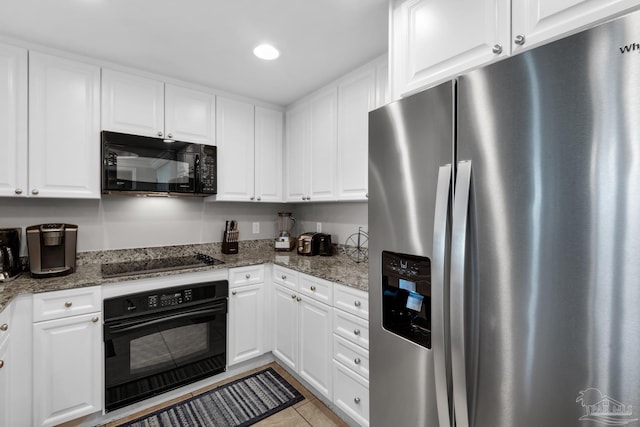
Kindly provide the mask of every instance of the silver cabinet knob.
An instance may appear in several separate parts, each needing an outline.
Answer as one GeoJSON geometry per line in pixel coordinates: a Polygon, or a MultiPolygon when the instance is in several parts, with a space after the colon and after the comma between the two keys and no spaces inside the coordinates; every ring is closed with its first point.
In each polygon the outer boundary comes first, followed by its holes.
{"type": "Polygon", "coordinates": [[[355,364],[358,365],[361,363],[361,359],[359,358],[355,358],[354,361],[355,364]]]}
{"type": "Polygon", "coordinates": [[[311,286],[310,289],[312,291],[316,291],[316,287],[315,286],[311,286]]]}
{"type": "Polygon", "coordinates": [[[250,200],[253,201],[255,199],[252,195],[252,197],[250,197],[250,200]]]}
{"type": "Polygon", "coordinates": [[[70,301],[68,301],[64,303],[64,305],[66,308],[70,308],[72,306],[72,302],[70,301]]]}
{"type": "Polygon", "coordinates": [[[173,136],[170,132],[167,136],[169,137],[167,138],[173,138],[173,136]]]}
{"type": "Polygon", "coordinates": [[[359,397],[355,397],[354,399],[354,403],[359,404],[361,400],[359,397]]]}
{"type": "Polygon", "coordinates": [[[3,368],[4,364],[4,361],[2,360],[0,360],[0,369],[3,368]]]}
{"type": "Polygon", "coordinates": [[[15,194],[18,194],[19,195],[23,193],[23,190],[20,188],[16,188],[15,190],[15,194]]]}
{"type": "Polygon", "coordinates": [[[282,280],[286,280],[287,278],[287,276],[283,274],[282,277],[281,275],[282,280]]]}
{"type": "Polygon", "coordinates": [[[497,44],[493,46],[492,52],[495,54],[501,54],[503,50],[502,46],[499,44],[497,44]]]}
{"type": "Polygon", "coordinates": [[[163,132],[159,131],[157,132],[157,136],[162,137],[163,136],[163,132]]]}
{"type": "Polygon", "coordinates": [[[307,196],[307,199],[308,201],[312,199],[311,198],[310,196],[307,196]]]}
{"type": "Polygon", "coordinates": [[[97,323],[99,321],[99,317],[97,316],[93,316],[95,317],[92,317],[91,321],[94,323],[97,323]]]}
{"type": "Polygon", "coordinates": [[[5,323],[0,326],[0,331],[4,331],[3,332],[8,330],[8,324],[5,323]]]}
{"type": "Polygon", "coordinates": [[[518,35],[516,35],[514,39],[515,44],[520,45],[524,45],[526,40],[524,35],[520,34],[518,35]]]}
{"type": "Polygon", "coordinates": [[[368,193],[366,193],[365,196],[367,199],[369,197],[368,193]]]}
{"type": "Polygon", "coordinates": [[[250,274],[246,274],[245,277],[246,279],[250,279],[251,275],[250,274]]]}
{"type": "Polygon", "coordinates": [[[236,291],[232,291],[232,295],[236,295],[236,291]]]}
{"type": "Polygon", "coordinates": [[[355,336],[356,334],[356,336],[360,335],[361,331],[359,329],[355,329],[353,332],[355,336]]]}
{"type": "Polygon", "coordinates": [[[259,197],[258,196],[257,201],[261,201],[261,197],[259,197]]]}
{"type": "Polygon", "coordinates": [[[37,195],[39,194],[39,190],[37,189],[33,189],[32,192],[33,195],[37,195]]]}
{"type": "Polygon", "coordinates": [[[296,297],[296,295],[292,294],[291,297],[293,299],[297,298],[296,297]]]}
{"type": "Polygon", "coordinates": [[[306,198],[305,196],[302,196],[302,199],[303,201],[307,199],[306,198]]]}
{"type": "Polygon", "coordinates": [[[361,306],[361,302],[357,300],[355,302],[354,300],[354,305],[355,307],[359,307],[361,306]]]}
{"type": "Polygon", "coordinates": [[[301,300],[300,296],[299,298],[298,296],[296,299],[297,302],[300,302],[301,300]]]}

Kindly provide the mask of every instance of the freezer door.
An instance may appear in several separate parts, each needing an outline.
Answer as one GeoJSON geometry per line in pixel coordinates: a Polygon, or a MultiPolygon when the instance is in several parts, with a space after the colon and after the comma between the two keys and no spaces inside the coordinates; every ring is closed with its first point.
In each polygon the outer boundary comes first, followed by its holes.
{"type": "MultiPolygon", "coordinates": [[[[450,164],[453,153],[453,83],[450,82],[371,112],[369,119],[369,258],[370,332],[370,417],[372,426],[411,426],[422,427],[438,425],[433,353],[439,343],[424,340],[420,345],[384,328],[382,311],[383,285],[383,251],[399,254],[396,268],[401,270],[395,283],[387,282],[386,291],[391,292],[396,284],[404,292],[415,291],[422,297],[421,306],[406,297],[396,311],[396,318],[415,312],[431,313],[430,283],[411,280],[405,274],[412,274],[413,260],[420,258],[428,266],[433,256],[434,213],[440,165],[450,164]]],[[[417,277],[423,274],[422,267],[417,267],[417,277]]],[[[446,385],[442,392],[447,393],[446,385]]]]}
{"type": "Polygon", "coordinates": [[[458,426],[513,427],[621,425],[640,418],[640,283],[640,53],[640,14],[634,14],[461,77],[458,83],[458,160],[471,162],[465,259],[454,268],[463,268],[464,305],[451,307],[453,320],[464,309],[465,346],[467,411],[456,412],[458,426]]]}

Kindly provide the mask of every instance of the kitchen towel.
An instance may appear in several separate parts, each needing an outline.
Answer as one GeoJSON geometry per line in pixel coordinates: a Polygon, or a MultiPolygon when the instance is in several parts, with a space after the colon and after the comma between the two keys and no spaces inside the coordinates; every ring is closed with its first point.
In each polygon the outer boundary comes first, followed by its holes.
{"type": "Polygon", "coordinates": [[[298,391],[271,368],[263,370],[168,407],[122,425],[121,427],[151,427],[160,426],[183,427],[228,426],[241,427],[251,425],[304,399],[298,391]]]}

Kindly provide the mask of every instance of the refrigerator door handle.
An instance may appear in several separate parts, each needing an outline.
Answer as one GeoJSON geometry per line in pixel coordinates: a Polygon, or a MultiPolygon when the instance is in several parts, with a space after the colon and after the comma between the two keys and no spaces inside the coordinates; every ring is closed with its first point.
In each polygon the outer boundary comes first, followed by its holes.
{"type": "Polygon", "coordinates": [[[469,427],[466,369],[465,329],[465,261],[468,219],[471,179],[471,161],[460,161],[458,167],[453,212],[453,220],[451,248],[450,306],[451,338],[451,359],[455,421],[457,427],[469,427]]]}
{"type": "Polygon", "coordinates": [[[452,171],[451,163],[440,167],[438,177],[435,208],[433,240],[432,287],[432,330],[436,399],[439,423],[439,427],[451,427],[451,409],[449,403],[449,386],[446,359],[446,330],[445,320],[448,309],[445,298],[447,247],[447,231],[449,214],[452,171]]]}

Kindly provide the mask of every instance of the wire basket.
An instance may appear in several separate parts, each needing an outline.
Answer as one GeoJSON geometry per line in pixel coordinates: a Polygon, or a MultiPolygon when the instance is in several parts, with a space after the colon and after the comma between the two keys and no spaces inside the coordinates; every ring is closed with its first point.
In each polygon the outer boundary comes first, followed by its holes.
{"type": "Polygon", "coordinates": [[[358,232],[351,235],[346,239],[345,244],[345,253],[349,258],[358,263],[368,261],[368,233],[361,228],[363,227],[359,227],[358,232]]]}

